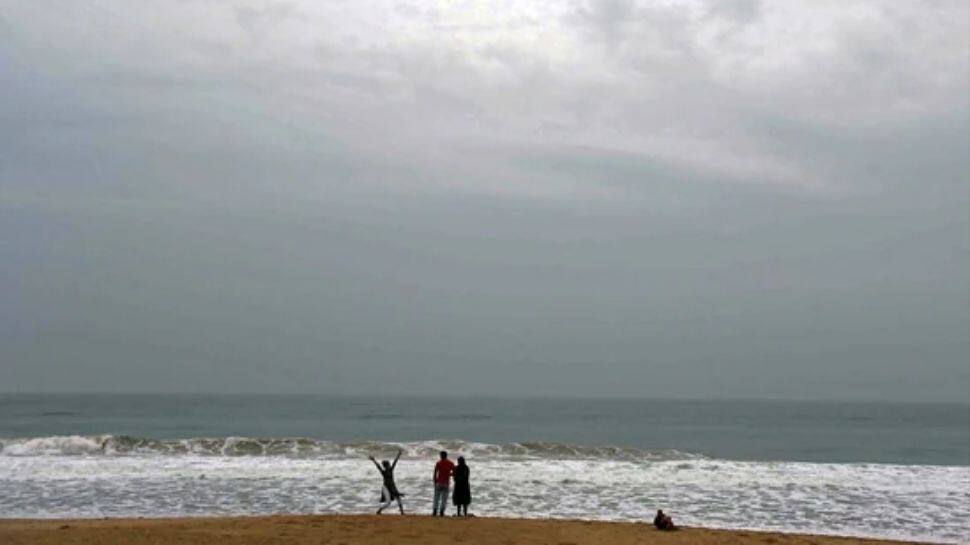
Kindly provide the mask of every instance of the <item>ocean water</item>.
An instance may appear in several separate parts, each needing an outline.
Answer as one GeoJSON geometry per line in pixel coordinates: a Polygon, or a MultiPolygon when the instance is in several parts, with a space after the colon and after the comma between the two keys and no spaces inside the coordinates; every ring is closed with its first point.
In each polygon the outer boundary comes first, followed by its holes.
{"type": "Polygon", "coordinates": [[[473,512],[478,515],[648,521],[657,507],[666,509],[681,524],[970,543],[970,405],[938,405],[628,400],[387,398],[292,396],[0,395],[0,517],[95,517],[294,513],[365,513],[376,509],[381,480],[366,455],[389,458],[400,448],[406,451],[395,473],[409,512],[430,513],[432,468],[438,449],[466,456],[472,469],[473,512]]]}

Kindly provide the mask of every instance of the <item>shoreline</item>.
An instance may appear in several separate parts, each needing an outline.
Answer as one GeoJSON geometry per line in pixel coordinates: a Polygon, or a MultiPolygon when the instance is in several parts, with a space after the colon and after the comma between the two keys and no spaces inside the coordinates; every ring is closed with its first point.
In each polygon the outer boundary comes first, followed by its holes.
{"type": "Polygon", "coordinates": [[[675,532],[656,531],[649,522],[621,522],[568,519],[549,519],[473,517],[463,518],[447,517],[440,519],[425,515],[350,515],[328,514],[213,517],[64,519],[0,519],[0,542],[13,545],[85,544],[98,543],[105,545],[144,542],[177,542],[192,545],[214,545],[244,543],[271,543],[368,545],[401,544],[443,545],[447,543],[467,543],[471,545],[506,545],[510,544],[547,545],[719,544],[842,545],[853,543],[872,545],[931,545],[939,542],[761,531],[685,527],[675,532]]]}

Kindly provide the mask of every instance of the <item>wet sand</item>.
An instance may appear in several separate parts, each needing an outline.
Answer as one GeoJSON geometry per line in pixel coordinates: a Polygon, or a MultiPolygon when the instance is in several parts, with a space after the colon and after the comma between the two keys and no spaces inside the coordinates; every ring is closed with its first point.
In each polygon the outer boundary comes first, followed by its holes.
{"type": "Polygon", "coordinates": [[[856,543],[872,545],[896,545],[907,542],[822,536],[685,528],[675,532],[658,532],[650,524],[577,521],[482,518],[435,518],[424,516],[325,515],[321,516],[280,516],[224,518],[60,520],[0,520],[0,543],[7,545],[135,544],[139,543],[202,545],[245,544],[384,545],[406,544],[423,545],[463,544],[474,545],[649,545],[655,544],[708,545],[720,544],[841,545],[856,543]]]}

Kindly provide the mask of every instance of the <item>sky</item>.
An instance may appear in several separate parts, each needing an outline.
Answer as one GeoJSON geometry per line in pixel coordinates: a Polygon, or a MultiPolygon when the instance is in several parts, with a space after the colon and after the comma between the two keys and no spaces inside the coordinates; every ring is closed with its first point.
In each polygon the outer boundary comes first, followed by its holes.
{"type": "Polygon", "coordinates": [[[958,1],[468,1],[0,0],[0,391],[235,392],[357,394],[970,401],[970,3],[958,1]]]}

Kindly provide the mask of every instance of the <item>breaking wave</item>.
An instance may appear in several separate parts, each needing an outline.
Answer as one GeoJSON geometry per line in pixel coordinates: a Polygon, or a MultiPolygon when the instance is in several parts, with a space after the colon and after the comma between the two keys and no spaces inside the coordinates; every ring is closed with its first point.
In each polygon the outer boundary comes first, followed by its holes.
{"type": "Polygon", "coordinates": [[[607,520],[649,520],[655,508],[664,507],[686,525],[970,543],[970,467],[880,464],[734,461],[669,450],[582,446],[550,442],[526,442],[497,445],[463,441],[380,442],[376,441],[337,442],[300,438],[223,438],[155,439],[116,435],[38,437],[0,440],[0,518],[72,518],[235,515],[285,513],[366,513],[375,510],[381,479],[365,456],[389,458],[401,447],[406,458],[396,469],[397,486],[405,493],[408,512],[428,512],[431,508],[430,465],[441,448],[468,457],[473,477],[473,512],[485,516],[573,518],[607,520]]]}
{"type": "Polygon", "coordinates": [[[391,456],[400,448],[406,458],[424,458],[436,455],[438,451],[445,450],[479,458],[501,459],[505,458],[528,459],[647,461],[690,460],[705,459],[703,455],[671,449],[649,449],[613,446],[588,446],[539,441],[493,444],[454,440],[435,440],[412,442],[354,441],[340,442],[302,438],[261,438],[245,437],[161,439],[106,434],[102,435],[79,435],[0,439],[0,456],[116,456],[149,455],[275,456],[298,458],[337,459],[376,456],[391,456]]]}

